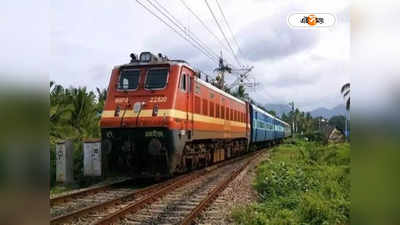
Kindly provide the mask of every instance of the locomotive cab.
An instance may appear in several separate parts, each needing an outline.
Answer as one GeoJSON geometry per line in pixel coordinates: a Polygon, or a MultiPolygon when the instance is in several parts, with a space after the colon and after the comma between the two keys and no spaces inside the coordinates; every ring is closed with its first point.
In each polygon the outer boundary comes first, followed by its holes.
{"type": "Polygon", "coordinates": [[[112,72],[106,100],[100,123],[102,136],[102,144],[108,171],[129,172],[131,176],[146,177],[168,177],[172,174],[179,160],[179,151],[182,151],[185,142],[190,138],[191,128],[188,113],[189,108],[192,103],[189,96],[194,74],[193,70],[183,61],[171,60],[161,54],[155,55],[149,52],[144,52],[138,57],[132,53],[130,63],[115,67],[112,72]]]}

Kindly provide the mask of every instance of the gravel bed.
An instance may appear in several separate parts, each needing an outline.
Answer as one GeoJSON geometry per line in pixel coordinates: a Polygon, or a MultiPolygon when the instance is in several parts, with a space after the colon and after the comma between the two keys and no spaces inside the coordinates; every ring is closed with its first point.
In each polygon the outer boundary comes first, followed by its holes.
{"type": "Polygon", "coordinates": [[[255,177],[255,173],[257,165],[268,157],[268,153],[264,153],[259,157],[252,162],[248,167],[240,173],[217,198],[200,216],[197,220],[197,224],[210,225],[220,225],[235,224],[231,217],[231,213],[234,208],[240,206],[244,206],[249,204],[257,200],[257,194],[253,187],[252,188],[252,183],[255,177]]]}

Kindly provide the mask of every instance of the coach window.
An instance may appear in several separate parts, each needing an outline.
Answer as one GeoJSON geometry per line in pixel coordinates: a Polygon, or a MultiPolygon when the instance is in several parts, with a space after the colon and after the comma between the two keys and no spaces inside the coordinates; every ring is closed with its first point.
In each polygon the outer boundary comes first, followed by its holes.
{"type": "Polygon", "coordinates": [[[187,89],[187,75],[185,74],[181,74],[180,85],[180,89],[184,91],[188,90],[187,89]]]}
{"type": "Polygon", "coordinates": [[[223,106],[221,106],[221,119],[224,119],[225,117],[225,107],[223,106]]]}

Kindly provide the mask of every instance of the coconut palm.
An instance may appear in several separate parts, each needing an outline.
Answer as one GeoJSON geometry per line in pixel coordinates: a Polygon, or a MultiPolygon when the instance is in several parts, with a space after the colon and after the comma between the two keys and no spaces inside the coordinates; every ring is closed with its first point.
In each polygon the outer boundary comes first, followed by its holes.
{"type": "Polygon", "coordinates": [[[243,85],[239,85],[239,86],[235,92],[232,94],[236,97],[247,100],[249,99],[249,95],[250,94],[246,93],[246,90],[244,86],[243,85]]]}
{"type": "Polygon", "coordinates": [[[94,128],[93,126],[97,126],[96,118],[95,95],[92,91],[88,92],[84,86],[83,88],[73,88],[68,91],[67,95],[72,106],[72,109],[70,110],[71,116],[69,121],[70,125],[78,131],[80,138],[88,136],[94,128]]]}
{"type": "Polygon", "coordinates": [[[341,89],[341,93],[345,99],[347,96],[346,104],[346,108],[349,112],[350,108],[350,83],[347,83],[343,85],[341,89]]]}
{"type": "Polygon", "coordinates": [[[98,114],[101,114],[103,110],[105,101],[106,101],[107,95],[107,89],[104,89],[96,88],[97,94],[97,110],[98,114]]]}

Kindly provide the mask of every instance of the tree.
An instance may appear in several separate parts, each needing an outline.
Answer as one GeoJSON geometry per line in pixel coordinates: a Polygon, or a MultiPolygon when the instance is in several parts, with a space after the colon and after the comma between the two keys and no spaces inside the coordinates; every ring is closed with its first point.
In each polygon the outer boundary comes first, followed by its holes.
{"type": "MultiPolygon", "coordinates": [[[[347,83],[343,85],[341,89],[341,93],[345,99],[347,96],[346,105],[346,110],[349,111],[350,111],[350,83],[347,83]]],[[[349,133],[349,128],[348,121],[349,120],[345,119],[345,128],[344,130],[346,138],[348,137],[349,133]]]]}
{"type": "Polygon", "coordinates": [[[249,94],[248,96],[248,92],[247,94],[245,88],[243,85],[239,85],[235,92],[232,93],[233,96],[246,100],[250,99],[249,94]]]}
{"type": "Polygon", "coordinates": [[[290,123],[290,119],[284,112],[281,116],[281,120],[287,123],[290,123]]]}
{"type": "Polygon", "coordinates": [[[76,129],[79,134],[79,138],[88,137],[93,132],[95,128],[94,126],[98,126],[96,119],[96,115],[95,94],[91,91],[87,93],[86,87],[72,88],[67,94],[72,107],[70,111],[71,117],[69,121],[70,125],[76,129]]]}
{"type": "Polygon", "coordinates": [[[50,81],[50,95],[49,122],[49,138],[51,143],[54,143],[58,140],[65,139],[80,139],[90,137],[99,137],[100,133],[100,129],[98,123],[100,119],[100,115],[103,109],[107,93],[106,89],[96,89],[97,93],[97,97],[92,91],[87,91],[86,87],[72,88],[65,88],[61,85],[56,84],[54,81],[50,81]]]}
{"type": "Polygon", "coordinates": [[[342,115],[338,115],[340,116],[334,116],[329,120],[329,124],[336,127],[337,128],[343,131],[345,131],[345,127],[346,117],[342,115]]]}
{"type": "Polygon", "coordinates": [[[107,97],[107,89],[104,89],[96,88],[97,94],[97,101],[98,105],[97,108],[97,113],[100,114],[101,114],[104,108],[104,104],[107,97]]]}
{"type": "Polygon", "coordinates": [[[70,114],[71,106],[66,96],[66,89],[63,88],[62,85],[57,85],[54,81],[50,81],[50,96],[49,119],[49,131],[50,141],[54,141],[58,139],[64,139],[64,138],[72,135],[73,129],[65,125],[70,118],[70,114]]]}
{"type": "Polygon", "coordinates": [[[346,105],[346,110],[348,110],[349,112],[350,108],[350,83],[347,83],[343,85],[341,89],[341,93],[345,99],[347,96],[346,105]]]}
{"type": "Polygon", "coordinates": [[[266,110],[268,113],[275,117],[277,117],[277,113],[273,110],[266,110]]]}

